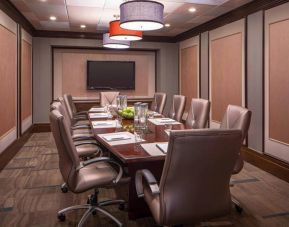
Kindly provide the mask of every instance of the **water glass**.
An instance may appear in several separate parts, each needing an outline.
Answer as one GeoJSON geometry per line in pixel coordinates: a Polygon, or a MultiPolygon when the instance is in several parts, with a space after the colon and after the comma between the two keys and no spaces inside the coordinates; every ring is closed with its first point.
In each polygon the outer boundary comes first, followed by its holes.
{"type": "Polygon", "coordinates": [[[135,130],[134,134],[135,138],[135,143],[136,147],[139,147],[142,142],[143,142],[144,134],[142,130],[135,130]]]}

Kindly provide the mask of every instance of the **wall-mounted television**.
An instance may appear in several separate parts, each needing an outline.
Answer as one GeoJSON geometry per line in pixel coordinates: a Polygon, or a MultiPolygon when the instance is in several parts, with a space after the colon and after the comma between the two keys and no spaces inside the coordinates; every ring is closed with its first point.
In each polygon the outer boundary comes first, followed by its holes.
{"type": "Polygon", "coordinates": [[[90,90],[135,90],[135,62],[129,61],[87,61],[87,89],[90,90]]]}

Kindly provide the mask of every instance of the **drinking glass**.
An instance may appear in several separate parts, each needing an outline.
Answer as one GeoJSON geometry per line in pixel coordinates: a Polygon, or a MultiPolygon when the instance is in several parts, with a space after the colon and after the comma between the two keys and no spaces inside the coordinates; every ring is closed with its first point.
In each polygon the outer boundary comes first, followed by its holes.
{"type": "Polygon", "coordinates": [[[137,149],[140,148],[140,144],[143,142],[144,134],[142,130],[136,130],[134,131],[135,141],[135,146],[137,149]]]}

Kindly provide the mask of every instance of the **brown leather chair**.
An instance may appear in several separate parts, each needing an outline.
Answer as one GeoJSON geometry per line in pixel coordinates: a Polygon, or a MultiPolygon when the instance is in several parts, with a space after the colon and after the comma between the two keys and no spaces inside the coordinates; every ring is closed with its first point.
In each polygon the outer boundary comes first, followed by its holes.
{"type": "Polygon", "coordinates": [[[102,208],[104,206],[116,204],[123,204],[124,200],[111,200],[98,202],[97,197],[98,188],[109,186],[115,186],[121,178],[123,172],[121,166],[110,158],[104,157],[92,159],[85,161],[81,161],[78,156],[76,149],[71,138],[69,130],[65,127],[64,118],[58,110],[53,110],[50,114],[51,127],[59,155],[59,168],[64,181],[65,181],[70,191],[74,193],[81,193],[92,189],[96,189],[94,195],[89,200],[88,204],[72,206],[59,211],[58,216],[59,220],[64,221],[65,219],[65,213],[73,210],[82,209],[86,209],[86,211],[79,222],[78,227],[83,226],[89,216],[97,211],[105,215],[114,221],[118,226],[122,226],[119,220],[118,220],[107,211],[102,208]],[[109,163],[118,166],[119,171],[118,174],[109,163]]]}
{"type": "Polygon", "coordinates": [[[210,108],[210,103],[208,100],[202,99],[192,99],[190,108],[185,122],[186,128],[196,129],[200,129],[208,127],[207,126],[209,116],[210,108]]]}
{"type": "Polygon", "coordinates": [[[154,97],[154,101],[152,102],[150,110],[151,109],[153,111],[157,112],[161,114],[163,114],[163,111],[165,106],[166,100],[166,95],[167,97],[166,93],[155,93],[154,97]]]}
{"type": "Polygon", "coordinates": [[[117,96],[121,93],[119,92],[100,92],[100,105],[102,106],[111,105],[115,105],[116,107],[117,103],[117,96]]]}
{"type": "Polygon", "coordinates": [[[231,198],[229,185],[231,174],[241,146],[241,130],[200,129],[192,130],[171,131],[167,153],[161,178],[159,184],[149,170],[139,170],[136,174],[136,189],[139,197],[144,197],[157,224],[167,226],[186,224],[194,224],[198,222],[226,215],[230,213],[231,209],[231,198]]]}
{"type": "MultiPolygon", "coordinates": [[[[220,127],[222,129],[237,129],[241,130],[242,134],[242,142],[244,141],[247,136],[250,125],[252,112],[249,110],[245,108],[239,106],[233,105],[228,105],[226,112],[222,120],[220,127]]],[[[242,170],[244,165],[244,161],[241,154],[241,150],[239,150],[238,157],[237,161],[236,161],[234,169],[232,173],[237,174],[242,170]]],[[[237,199],[233,198],[232,199],[236,209],[240,214],[243,210],[243,209],[241,205],[237,199]]],[[[233,180],[230,186],[234,186],[233,180]]]]}
{"type": "Polygon", "coordinates": [[[186,97],[181,95],[174,95],[173,98],[173,102],[169,113],[169,117],[175,120],[180,122],[182,119],[182,114],[183,116],[186,101],[186,97]]]}
{"type": "Polygon", "coordinates": [[[72,118],[80,120],[83,119],[81,120],[85,119],[84,120],[88,118],[88,111],[84,111],[78,112],[77,111],[75,104],[73,101],[73,99],[71,95],[72,94],[64,94],[63,96],[64,102],[68,110],[70,116],[71,114],[72,118]]]}
{"type": "MultiPolygon", "coordinates": [[[[249,110],[245,108],[239,106],[233,105],[228,105],[226,112],[222,120],[220,127],[222,129],[238,129],[242,131],[242,143],[244,140],[247,136],[250,125],[252,112],[249,110]]],[[[243,159],[240,152],[239,153],[239,157],[235,166],[233,173],[236,174],[240,172],[242,170],[244,163],[243,159]]]]}

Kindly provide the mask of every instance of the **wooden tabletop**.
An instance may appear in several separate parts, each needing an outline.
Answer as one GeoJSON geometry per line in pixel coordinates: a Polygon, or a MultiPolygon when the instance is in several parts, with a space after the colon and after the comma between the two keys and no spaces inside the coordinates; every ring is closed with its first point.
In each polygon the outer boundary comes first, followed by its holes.
{"type": "MultiPolygon", "coordinates": [[[[117,129],[115,128],[92,128],[92,121],[107,120],[105,119],[99,119],[89,118],[91,125],[92,131],[96,139],[107,149],[117,157],[125,164],[133,162],[143,161],[147,161],[164,160],[166,156],[152,156],[145,151],[141,146],[136,146],[136,144],[130,144],[118,145],[112,146],[99,136],[99,134],[110,133],[124,131],[129,131],[134,134],[133,124],[133,120],[122,120],[122,128],[117,129]]],[[[148,128],[144,134],[144,143],[163,142],[168,142],[169,137],[165,131],[165,125],[156,125],[148,121],[148,128]]],[[[184,129],[184,124],[173,124],[171,129],[184,129]]]]}

